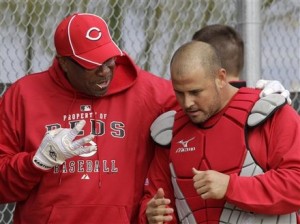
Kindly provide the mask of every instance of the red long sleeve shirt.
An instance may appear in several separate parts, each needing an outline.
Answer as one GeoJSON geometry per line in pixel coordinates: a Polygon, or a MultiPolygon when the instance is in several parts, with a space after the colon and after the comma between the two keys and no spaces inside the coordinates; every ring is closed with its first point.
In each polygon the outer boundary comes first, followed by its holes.
{"type": "MultiPolygon", "coordinates": [[[[265,172],[264,174],[253,177],[242,177],[235,174],[230,174],[230,180],[226,195],[226,201],[243,209],[257,213],[266,214],[285,214],[297,211],[300,207],[300,122],[299,115],[289,105],[285,105],[280,109],[263,124],[248,131],[248,143],[253,157],[265,172]]],[[[157,146],[155,156],[150,168],[148,175],[144,198],[141,203],[140,219],[140,223],[147,223],[145,213],[147,203],[156,193],[158,188],[163,188],[165,193],[165,198],[170,198],[172,202],[170,206],[174,208],[174,204],[175,200],[169,167],[169,149],[161,146],[157,146]]],[[[218,116],[224,115],[222,111],[210,119],[218,120],[218,116]]],[[[176,215],[175,213],[172,223],[177,223],[176,215]]],[[[184,129],[185,132],[189,132],[189,129],[184,129]]],[[[218,138],[216,134],[216,142],[218,138]]]]}

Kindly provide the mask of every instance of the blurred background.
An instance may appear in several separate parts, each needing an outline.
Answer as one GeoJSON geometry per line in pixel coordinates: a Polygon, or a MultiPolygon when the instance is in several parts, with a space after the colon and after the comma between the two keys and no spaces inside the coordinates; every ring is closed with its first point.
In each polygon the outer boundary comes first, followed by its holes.
{"type": "MultiPolygon", "coordinates": [[[[206,25],[217,24],[226,24],[235,28],[242,36],[245,42],[245,65],[242,79],[246,80],[249,86],[254,86],[258,79],[277,79],[291,92],[292,106],[300,113],[300,0],[150,0],[14,0],[0,0],[0,38],[1,42],[0,53],[0,96],[4,93],[11,83],[25,75],[47,69],[55,55],[53,40],[54,31],[59,22],[66,16],[75,12],[85,12],[97,14],[105,19],[108,23],[112,37],[121,49],[125,50],[137,63],[141,67],[159,76],[169,79],[169,63],[172,55],[179,46],[191,39],[194,32],[206,25]]],[[[0,205],[0,223],[12,223],[12,214],[14,210],[14,203],[0,205]]]]}

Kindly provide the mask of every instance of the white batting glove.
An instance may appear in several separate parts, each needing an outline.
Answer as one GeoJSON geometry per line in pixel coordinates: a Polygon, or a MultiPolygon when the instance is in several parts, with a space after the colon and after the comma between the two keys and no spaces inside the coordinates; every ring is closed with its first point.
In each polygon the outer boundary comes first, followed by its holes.
{"type": "Polygon", "coordinates": [[[73,141],[78,134],[83,128],[86,122],[82,120],[72,129],[63,128],[52,130],[46,133],[42,141],[42,142],[33,158],[33,162],[35,166],[39,168],[44,170],[48,170],[54,167],[54,166],[64,164],[65,160],[73,157],[79,155],[92,152],[97,150],[97,147],[95,145],[83,146],[93,140],[94,135],[89,135],[74,141],[73,141]]]}
{"type": "Polygon", "coordinates": [[[262,80],[258,80],[255,87],[262,90],[260,94],[260,96],[261,98],[268,95],[276,93],[278,93],[285,97],[289,105],[290,104],[291,106],[292,101],[290,97],[290,92],[284,88],[284,87],[279,81],[275,80],[266,80],[260,79],[262,80]]]}

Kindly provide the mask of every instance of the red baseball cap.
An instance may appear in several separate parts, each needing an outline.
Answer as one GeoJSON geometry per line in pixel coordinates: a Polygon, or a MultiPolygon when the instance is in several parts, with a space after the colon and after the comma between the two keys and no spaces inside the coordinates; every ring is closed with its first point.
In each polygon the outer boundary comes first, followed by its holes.
{"type": "Polygon", "coordinates": [[[57,53],[62,56],[68,56],[77,61],[79,64],[88,69],[93,69],[99,66],[104,62],[109,59],[113,57],[123,55],[122,51],[120,49],[111,38],[106,22],[102,18],[98,16],[93,14],[81,13],[76,13],[65,18],[58,26],[55,32],[54,41],[57,53]]]}

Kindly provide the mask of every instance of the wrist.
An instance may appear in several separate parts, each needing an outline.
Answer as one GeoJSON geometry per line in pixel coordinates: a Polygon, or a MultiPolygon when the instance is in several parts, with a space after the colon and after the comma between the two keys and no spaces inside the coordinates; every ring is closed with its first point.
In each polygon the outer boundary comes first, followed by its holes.
{"type": "Polygon", "coordinates": [[[53,168],[54,166],[55,165],[51,163],[46,156],[45,156],[41,153],[37,153],[33,156],[32,161],[32,162],[36,168],[40,169],[44,171],[47,171],[53,168]]]}
{"type": "Polygon", "coordinates": [[[36,167],[43,170],[47,171],[51,169],[52,167],[47,165],[39,160],[35,157],[33,157],[33,163],[35,166],[36,167]]]}

